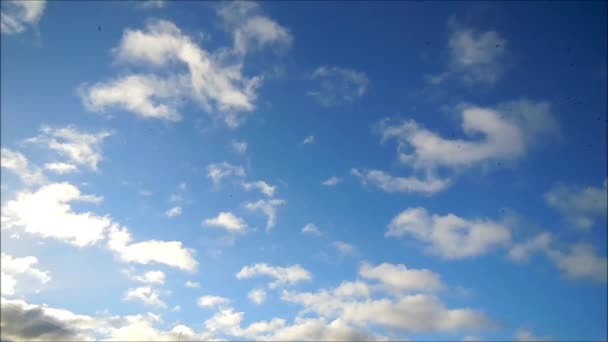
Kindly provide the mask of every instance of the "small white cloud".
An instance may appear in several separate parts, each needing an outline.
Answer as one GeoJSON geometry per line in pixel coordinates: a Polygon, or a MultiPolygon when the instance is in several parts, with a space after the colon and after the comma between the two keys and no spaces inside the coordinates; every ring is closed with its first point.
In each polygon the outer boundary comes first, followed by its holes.
{"type": "Polygon", "coordinates": [[[242,155],[244,155],[247,151],[248,146],[247,142],[243,141],[232,140],[231,145],[234,151],[239,154],[242,155]]]}
{"type": "Polygon", "coordinates": [[[180,206],[176,206],[169,209],[165,212],[165,215],[170,218],[177,217],[175,216],[180,216],[182,213],[182,209],[180,206]]]}
{"type": "Polygon", "coordinates": [[[215,187],[220,187],[222,180],[228,177],[245,177],[246,174],[244,169],[240,166],[235,166],[225,162],[215,163],[207,165],[207,177],[211,179],[215,187]]]}
{"type": "Polygon", "coordinates": [[[545,194],[544,198],[548,205],[561,212],[569,223],[583,229],[589,229],[593,224],[595,218],[606,216],[608,209],[608,188],[607,190],[608,178],[603,182],[603,187],[597,187],[589,186],[585,187],[569,186],[558,184],[545,194]]]}
{"type": "Polygon", "coordinates": [[[166,1],[164,0],[146,0],[138,3],[138,7],[145,9],[160,9],[165,7],[166,5],[166,1]]]}
{"type": "Polygon", "coordinates": [[[258,180],[260,181],[250,182],[244,182],[241,184],[243,188],[247,191],[254,190],[252,189],[257,189],[263,194],[269,197],[273,197],[276,190],[276,186],[272,186],[267,183],[264,181],[258,180]]]}
{"type": "Polygon", "coordinates": [[[245,208],[251,211],[259,211],[266,215],[267,219],[266,230],[269,231],[273,228],[276,222],[276,212],[278,207],[284,205],[286,201],[279,199],[271,199],[269,200],[259,200],[256,202],[250,202],[245,204],[245,208]]]}
{"type": "Polygon", "coordinates": [[[163,308],[167,307],[166,303],[160,299],[160,292],[157,290],[150,287],[139,287],[137,288],[129,289],[124,296],[124,300],[129,301],[137,300],[141,301],[147,305],[163,308]]]}
{"type": "Polygon", "coordinates": [[[46,182],[46,179],[42,171],[36,167],[31,165],[26,157],[21,153],[2,147],[1,150],[1,155],[0,166],[5,169],[9,170],[14,173],[20,178],[22,182],[28,185],[37,184],[42,184],[46,182]]]}
{"type": "Polygon", "coordinates": [[[569,247],[569,252],[564,252],[556,250],[548,250],[547,255],[566,276],[573,279],[577,278],[588,279],[602,283],[606,283],[608,278],[608,259],[597,255],[594,249],[591,245],[583,243],[577,243],[569,247]]]}
{"type": "Polygon", "coordinates": [[[204,220],[204,225],[220,228],[225,230],[231,233],[244,233],[247,229],[247,224],[243,219],[236,216],[230,212],[220,212],[216,217],[204,220]]]}
{"type": "Polygon", "coordinates": [[[35,26],[42,16],[46,6],[46,1],[42,0],[20,1],[15,0],[3,2],[0,25],[1,33],[10,35],[24,32],[28,26],[35,26]]]}
{"type": "Polygon", "coordinates": [[[365,94],[369,85],[369,81],[365,73],[350,69],[333,66],[334,67],[322,66],[314,70],[310,76],[311,79],[320,83],[317,88],[308,92],[307,95],[312,97],[318,103],[323,106],[328,107],[351,103],[365,94]]]}
{"type": "Polygon", "coordinates": [[[43,271],[35,266],[38,262],[37,258],[33,256],[17,257],[12,256],[5,253],[1,253],[1,261],[0,265],[1,269],[1,291],[2,295],[14,295],[17,282],[16,276],[17,277],[24,275],[36,279],[43,284],[49,282],[51,278],[49,271],[43,271]]]}
{"type": "Polygon", "coordinates": [[[376,280],[380,282],[382,288],[397,295],[407,292],[411,292],[415,291],[422,292],[432,292],[437,291],[443,288],[440,278],[440,276],[429,270],[425,269],[411,269],[402,264],[396,264],[384,263],[374,266],[364,261],[359,268],[359,274],[362,278],[376,280]]]}
{"type": "Polygon", "coordinates": [[[188,280],[188,281],[185,282],[184,286],[190,288],[200,288],[200,283],[188,280]]]}
{"type": "Polygon", "coordinates": [[[542,337],[536,336],[533,334],[531,330],[524,328],[519,328],[513,337],[515,341],[524,342],[529,342],[536,341],[540,342],[545,341],[551,341],[551,338],[547,336],[542,337]]]}
{"type": "Polygon", "coordinates": [[[301,143],[302,145],[309,144],[313,144],[315,143],[315,139],[314,135],[310,135],[305,138],[304,139],[301,143]]]}
{"type": "Polygon", "coordinates": [[[322,236],[322,232],[319,230],[317,226],[311,223],[309,223],[304,226],[301,231],[302,233],[317,236],[317,237],[322,236]]]}
{"type": "Polygon", "coordinates": [[[333,241],[332,246],[343,256],[354,256],[357,254],[357,250],[355,246],[342,241],[333,241]]]}
{"type": "Polygon", "coordinates": [[[197,303],[198,306],[204,308],[212,308],[225,305],[229,303],[231,301],[227,298],[225,298],[220,296],[216,296],[206,295],[207,296],[202,296],[198,298],[197,303]]]}
{"type": "Polygon", "coordinates": [[[255,289],[251,290],[248,294],[248,298],[254,303],[259,305],[263,303],[265,303],[264,302],[266,298],[266,292],[265,290],[260,288],[261,289],[255,289]]]}
{"type": "Polygon", "coordinates": [[[455,259],[470,258],[490,252],[491,249],[503,246],[511,242],[511,232],[507,227],[500,223],[485,219],[468,220],[452,214],[442,215],[431,215],[423,208],[410,208],[403,211],[394,218],[389,225],[385,236],[398,238],[409,236],[426,243],[426,250],[446,259],[455,259]]]}
{"type": "Polygon", "coordinates": [[[322,185],[326,186],[331,187],[335,186],[343,180],[339,177],[333,176],[322,182],[322,185]]]}
{"type": "Polygon", "coordinates": [[[351,174],[357,177],[364,185],[369,183],[388,193],[401,192],[416,192],[430,195],[442,191],[448,187],[451,182],[448,180],[440,179],[429,176],[425,179],[421,179],[413,176],[405,177],[395,177],[383,171],[377,170],[364,170],[360,171],[355,168],[351,169],[351,174]]]}
{"type": "Polygon", "coordinates": [[[274,278],[275,282],[271,283],[269,287],[273,288],[282,285],[292,285],[303,281],[307,281],[312,278],[311,273],[299,265],[294,265],[287,267],[272,266],[265,263],[258,263],[250,266],[244,266],[236,275],[236,279],[246,279],[261,275],[265,275],[274,278]]]}
{"type": "Polygon", "coordinates": [[[550,233],[544,232],[522,243],[514,244],[509,250],[508,257],[513,261],[519,262],[528,260],[528,259],[533,253],[541,251],[546,251],[549,249],[552,237],[550,233]]]}
{"type": "Polygon", "coordinates": [[[129,271],[127,271],[127,274],[132,280],[145,283],[152,284],[159,284],[161,285],[165,283],[166,277],[163,271],[149,271],[142,274],[133,274],[129,271]]]}
{"type": "Polygon", "coordinates": [[[56,163],[50,163],[44,164],[44,169],[60,174],[64,174],[71,173],[77,171],[77,167],[75,165],[68,163],[58,162],[54,162],[56,163]]]}

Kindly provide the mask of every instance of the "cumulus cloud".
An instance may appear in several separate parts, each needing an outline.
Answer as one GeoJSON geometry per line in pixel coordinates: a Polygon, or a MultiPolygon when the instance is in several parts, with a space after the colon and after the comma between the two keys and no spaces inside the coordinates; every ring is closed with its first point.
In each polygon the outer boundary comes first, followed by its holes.
{"type": "Polygon", "coordinates": [[[265,263],[259,263],[248,266],[244,266],[236,275],[236,279],[246,279],[262,275],[268,276],[276,280],[272,283],[268,285],[272,288],[284,285],[292,285],[304,281],[309,281],[312,277],[309,271],[298,265],[293,265],[288,267],[272,266],[265,263]]]}
{"type": "Polygon", "coordinates": [[[130,262],[142,264],[158,263],[177,268],[185,271],[192,272],[196,270],[198,263],[195,258],[195,252],[191,249],[185,248],[181,241],[171,241],[147,240],[140,242],[132,243],[132,237],[129,231],[114,224],[110,229],[107,247],[116,254],[119,259],[124,262],[130,262]]]}
{"type": "Polygon", "coordinates": [[[262,304],[265,301],[266,297],[266,292],[265,290],[260,288],[261,289],[255,289],[251,290],[248,294],[248,298],[254,303],[260,305],[258,304],[262,304]]]}
{"type": "Polygon", "coordinates": [[[403,192],[408,192],[421,193],[429,195],[442,191],[450,185],[450,180],[436,178],[432,176],[427,176],[426,179],[421,179],[413,176],[403,177],[394,176],[379,170],[360,170],[353,168],[351,170],[351,174],[357,177],[364,185],[371,184],[388,193],[403,192]]]}
{"type": "Polygon", "coordinates": [[[309,223],[304,226],[301,231],[302,233],[311,235],[318,236],[316,237],[322,236],[322,232],[319,230],[317,226],[311,223],[309,223]]]}
{"type": "Polygon", "coordinates": [[[243,188],[247,191],[249,191],[255,189],[259,190],[261,193],[269,197],[273,197],[276,190],[276,186],[272,186],[267,183],[264,181],[258,180],[260,181],[250,182],[244,182],[241,184],[243,188]]]}
{"type": "Polygon", "coordinates": [[[112,133],[104,130],[94,133],[81,131],[74,126],[70,126],[59,128],[54,128],[47,126],[43,126],[40,130],[41,134],[32,138],[26,139],[26,142],[38,144],[44,147],[51,149],[75,164],[85,166],[94,171],[98,171],[98,163],[104,159],[101,150],[101,145],[106,138],[112,135],[112,133]]]}
{"type": "Polygon", "coordinates": [[[56,162],[54,163],[48,163],[44,164],[44,169],[45,169],[58,174],[64,174],[71,173],[77,171],[77,167],[75,165],[68,163],[60,162],[56,162]]]}
{"type": "Polygon", "coordinates": [[[374,266],[367,262],[363,262],[359,269],[359,274],[363,279],[374,280],[378,281],[381,288],[389,292],[397,295],[409,292],[434,292],[442,289],[443,286],[439,275],[427,269],[411,269],[402,264],[396,264],[384,263],[374,266]]]}
{"type": "Polygon", "coordinates": [[[158,270],[154,271],[148,271],[142,274],[134,274],[131,270],[127,270],[125,273],[132,280],[144,283],[151,284],[157,284],[161,285],[165,283],[166,277],[164,272],[158,270]]]}
{"type": "Polygon", "coordinates": [[[506,225],[486,219],[476,219],[468,220],[452,214],[443,215],[430,215],[425,208],[409,208],[397,215],[390,223],[384,236],[398,238],[409,236],[426,244],[426,250],[431,253],[447,259],[458,259],[475,257],[489,252],[494,248],[501,247],[511,242],[511,233],[506,225]]]}
{"type": "Polygon", "coordinates": [[[200,284],[197,282],[191,281],[189,280],[185,282],[184,286],[190,288],[200,288],[200,284]]]}
{"type": "Polygon", "coordinates": [[[182,214],[182,210],[181,206],[174,206],[166,211],[165,214],[167,217],[172,218],[178,216],[179,216],[182,214]]]}
{"type": "Polygon", "coordinates": [[[28,185],[38,184],[42,184],[46,182],[46,179],[42,171],[38,168],[30,164],[27,158],[19,152],[2,147],[1,150],[1,157],[0,164],[2,168],[9,170],[14,173],[20,178],[22,182],[28,185]]]}
{"type": "Polygon", "coordinates": [[[329,107],[351,103],[365,94],[369,85],[369,81],[365,73],[356,70],[334,66],[320,66],[311,73],[310,78],[314,81],[318,81],[318,87],[306,93],[322,106],[329,107]]]}
{"type": "Polygon", "coordinates": [[[223,179],[230,177],[245,177],[246,174],[244,169],[240,166],[235,166],[225,162],[219,163],[212,163],[207,166],[207,177],[211,179],[215,187],[219,187],[223,179]]]}
{"type": "Polygon", "coordinates": [[[197,303],[198,306],[204,308],[212,308],[225,305],[229,303],[231,301],[227,298],[219,296],[218,296],[205,295],[207,296],[202,296],[198,298],[197,303]]]}
{"type": "Polygon", "coordinates": [[[565,252],[553,249],[548,250],[547,254],[550,260],[554,262],[558,269],[564,273],[567,278],[579,278],[592,280],[603,283],[607,283],[608,273],[608,259],[605,257],[599,257],[591,245],[583,243],[577,243],[569,246],[569,251],[565,252]]]}
{"type": "Polygon", "coordinates": [[[44,0],[20,1],[15,0],[3,2],[0,24],[2,34],[6,34],[10,35],[24,32],[27,28],[27,26],[36,26],[43,14],[46,6],[46,1],[44,0]]]}
{"type": "Polygon", "coordinates": [[[580,228],[587,229],[592,226],[595,218],[605,217],[608,210],[608,188],[608,178],[603,183],[603,187],[585,186],[587,187],[570,186],[562,184],[558,184],[552,187],[548,192],[544,194],[544,198],[548,205],[562,213],[568,222],[580,228]]]}
{"type": "Polygon", "coordinates": [[[45,238],[57,239],[80,247],[97,243],[104,237],[105,232],[112,223],[111,217],[101,216],[91,212],[84,212],[78,213],[72,210],[70,202],[99,202],[101,198],[93,196],[81,194],[80,190],[72,184],[64,182],[45,185],[34,192],[26,190],[18,193],[15,199],[9,201],[2,207],[2,229],[22,229],[26,232],[45,238]]]}
{"type": "Polygon", "coordinates": [[[509,250],[508,256],[511,260],[520,262],[528,260],[530,256],[536,252],[545,251],[549,249],[552,238],[551,234],[547,232],[543,232],[528,240],[524,242],[513,245],[509,250]]]}
{"type": "Polygon", "coordinates": [[[230,212],[220,212],[217,217],[204,220],[204,224],[206,225],[223,229],[231,233],[244,233],[247,229],[247,224],[243,219],[236,216],[230,212]]]}
{"type": "Polygon", "coordinates": [[[234,151],[239,154],[242,155],[244,155],[247,151],[248,146],[247,142],[243,141],[232,140],[231,145],[234,151]]]}
{"type": "Polygon", "coordinates": [[[276,213],[278,207],[283,205],[287,202],[281,199],[271,199],[269,200],[259,200],[255,202],[249,202],[245,204],[245,208],[251,211],[258,211],[263,213],[267,218],[266,230],[269,231],[273,228],[276,222],[276,213]]]}
{"type": "Polygon", "coordinates": [[[41,270],[35,266],[38,262],[37,258],[33,256],[19,257],[15,257],[2,252],[1,257],[1,291],[2,295],[13,295],[15,292],[15,286],[17,283],[17,277],[26,276],[35,279],[44,284],[51,280],[50,272],[41,270]]]}
{"type": "Polygon", "coordinates": [[[333,176],[322,182],[322,185],[326,186],[331,187],[335,186],[343,180],[339,177],[333,176]]]}
{"type": "Polygon", "coordinates": [[[124,300],[129,301],[134,301],[134,300],[143,302],[144,304],[161,308],[166,308],[167,306],[165,302],[161,300],[159,291],[150,287],[139,287],[137,288],[129,289],[124,296],[124,300]]]}

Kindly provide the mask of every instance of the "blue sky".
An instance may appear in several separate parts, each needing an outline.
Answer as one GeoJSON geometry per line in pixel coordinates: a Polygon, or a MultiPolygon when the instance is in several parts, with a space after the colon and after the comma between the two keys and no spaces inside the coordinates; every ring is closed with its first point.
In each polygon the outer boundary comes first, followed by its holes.
{"type": "Polygon", "coordinates": [[[198,2],[192,1],[2,2],[1,58],[2,233],[2,339],[227,340],[607,340],[607,90],[606,2],[511,3],[415,2],[198,2]]]}

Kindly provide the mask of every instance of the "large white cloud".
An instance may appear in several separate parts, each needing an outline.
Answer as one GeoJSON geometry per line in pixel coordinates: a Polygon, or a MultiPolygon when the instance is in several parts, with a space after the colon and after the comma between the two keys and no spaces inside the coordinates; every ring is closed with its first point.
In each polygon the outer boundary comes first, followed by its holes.
{"type": "Polygon", "coordinates": [[[27,28],[27,26],[35,26],[43,15],[46,5],[46,0],[40,0],[20,1],[14,0],[12,1],[3,1],[0,24],[1,28],[1,33],[10,35],[24,32],[27,28]]]}
{"type": "Polygon", "coordinates": [[[236,275],[236,279],[246,279],[263,275],[268,276],[275,279],[275,281],[268,285],[272,288],[283,285],[291,285],[312,279],[311,273],[300,265],[293,265],[288,267],[272,266],[265,263],[257,263],[249,266],[244,266],[236,275]]]}
{"type": "Polygon", "coordinates": [[[549,205],[563,214],[569,223],[581,228],[589,228],[594,224],[594,218],[605,217],[608,211],[608,179],[605,179],[602,187],[597,187],[589,186],[585,187],[569,186],[562,184],[558,184],[552,187],[548,192],[544,194],[544,198],[548,205],[549,205]]]}
{"type": "Polygon", "coordinates": [[[447,259],[455,259],[475,257],[489,252],[494,248],[501,247],[511,242],[511,232],[504,224],[486,219],[478,219],[468,220],[452,214],[443,215],[430,215],[425,208],[417,208],[409,208],[403,211],[394,218],[389,225],[385,236],[398,238],[409,236],[425,243],[427,251],[447,259]]]}

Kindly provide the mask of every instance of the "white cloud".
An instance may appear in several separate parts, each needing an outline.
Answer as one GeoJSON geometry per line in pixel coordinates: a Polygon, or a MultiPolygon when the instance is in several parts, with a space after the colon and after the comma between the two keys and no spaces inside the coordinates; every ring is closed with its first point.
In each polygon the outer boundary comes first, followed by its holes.
{"type": "Polygon", "coordinates": [[[351,244],[341,241],[333,241],[332,246],[337,250],[340,255],[345,256],[354,256],[357,254],[357,250],[355,246],[351,244]]]}
{"type": "Polygon", "coordinates": [[[218,7],[218,14],[223,19],[226,26],[233,33],[234,47],[234,52],[239,55],[244,55],[253,50],[261,49],[266,46],[271,46],[280,49],[286,49],[291,46],[293,39],[289,30],[270,18],[262,14],[260,7],[257,3],[245,1],[233,1],[235,2],[225,3],[218,7]]]}
{"type": "Polygon", "coordinates": [[[317,226],[311,223],[309,223],[304,226],[301,231],[302,233],[317,236],[317,237],[322,235],[321,231],[319,230],[317,226]]]}
{"type": "Polygon", "coordinates": [[[167,307],[166,303],[160,299],[160,292],[157,290],[150,287],[139,287],[137,288],[129,289],[125,295],[124,300],[130,301],[137,300],[141,301],[147,305],[163,308],[167,307]]]}
{"type": "Polygon", "coordinates": [[[244,266],[236,275],[236,279],[246,279],[261,275],[265,275],[275,279],[275,281],[269,285],[272,288],[283,285],[292,285],[304,281],[309,281],[312,277],[309,271],[308,271],[299,265],[294,265],[287,267],[271,266],[265,263],[258,263],[250,266],[244,266]]]}
{"type": "Polygon", "coordinates": [[[534,253],[538,251],[545,251],[549,249],[552,238],[551,234],[547,232],[543,232],[532,238],[522,243],[514,244],[510,249],[508,255],[509,259],[520,262],[527,260],[534,253]]]}
{"type": "Polygon", "coordinates": [[[269,197],[273,197],[276,190],[276,186],[272,186],[267,183],[264,181],[258,180],[260,181],[250,182],[244,182],[241,184],[243,188],[247,191],[254,190],[252,189],[257,189],[263,194],[269,197]]]}
{"type": "Polygon", "coordinates": [[[215,187],[219,187],[223,179],[229,177],[245,177],[246,174],[244,169],[240,166],[235,166],[225,162],[219,163],[212,163],[207,166],[207,177],[211,179],[215,187]]]}
{"type": "Polygon", "coordinates": [[[432,176],[427,176],[426,179],[421,179],[413,176],[405,177],[395,177],[383,171],[377,170],[360,170],[352,168],[350,173],[359,178],[364,185],[369,183],[388,193],[401,192],[416,192],[430,195],[445,190],[450,184],[450,180],[446,179],[439,179],[432,176]]]}
{"type": "Polygon", "coordinates": [[[140,282],[151,284],[159,284],[161,285],[165,283],[166,277],[164,273],[165,272],[160,271],[156,270],[158,271],[149,271],[142,274],[131,274],[131,272],[127,272],[128,276],[133,280],[140,282]]]}
{"type": "Polygon", "coordinates": [[[9,201],[2,207],[2,229],[22,229],[28,233],[38,235],[44,238],[50,238],[64,241],[79,246],[83,246],[95,244],[103,238],[106,230],[112,223],[111,218],[107,216],[100,216],[90,212],[75,213],[69,202],[79,201],[84,202],[100,202],[100,198],[93,196],[81,194],[80,190],[71,184],[63,182],[50,184],[43,186],[34,192],[26,191],[19,192],[14,200],[9,201]]]}
{"type": "Polygon", "coordinates": [[[333,176],[322,182],[322,185],[326,186],[331,187],[335,186],[343,180],[339,177],[333,176]]]}
{"type": "Polygon", "coordinates": [[[243,312],[235,312],[233,308],[224,308],[219,310],[216,314],[204,322],[204,326],[212,333],[226,333],[233,336],[237,336],[240,335],[241,327],[240,329],[240,324],[243,318],[243,312]]]}
{"type": "Polygon", "coordinates": [[[432,292],[440,290],[443,288],[439,275],[427,269],[411,269],[402,264],[396,264],[384,263],[374,266],[364,261],[359,268],[359,274],[362,278],[380,281],[381,287],[397,295],[412,291],[425,292],[432,292]]]}
{"type": "Polygon", "coordinates": [[[310,136],[305,137],[301,143],[301,144],[305,145],[306,144],[313,144],[315,143],[315,139],[314,135],[310,135],[310,136]]]}
{"type": "Polygon", "coordinates": [[[265,290],[260,288],[261,289],[255,289],[251,290],[248,294],[248,298],[253,302],[258,305],[263,303],[265,301],[266,297],[266,292],[265,290]]]}
{"type": "Polygon", "coordinates": [[[202,296],[198,298],[197,303],[198,306],[204,308],[212,308],[225,305],[229,303],[231,301],[228,299],[220,296],[216,296],[206,295],[207,296],[202,296]]]}
{"type": "Polygon", "coordinates": [[[486,219],[480,219],[468,220],[452,214],[443,215],[431,215],[423,208],[410,208],[403,211],[394,218],[389,225],[385,236],[399,238],[408,235],[427,244],[426,250],[432,253],[447,259],[454,259],[469,258],[490,252],[492,248],[500,247],[510,243],[511,237],[510,230],[503,224],[486,219]]]}
{"type": "Polygon", "coordinates": [[[25,31],[27,27],[25,26],[35,26],[42,16],[46,6],[46,1],[42,0],[22,1],[9,1],[3,2],[0,25],[1,27],[1,33],[10,35],[20,33],[25,31]]]}
{"type": "Polygon", "coordinates": [[[232,233],[244,233],[247,229],[247,224],[243,219],[236,216],[230,212],[220,212],[217,217],[204,220],[204,224],[206,225],[220,228],[232,233]]]}
{"type": "Polygon", "coordinates": [[[544,198],[548,205],[549,205],[564,215],[568,222],[580,228],[587,229],[593,225],[595,218],[601,217],[605,217],[608,210],[608,201],[607,197],[608,191],[607,187],[608,183],[608,179],[605,179],[602,187],[597,187],[589,186],[585,187],[569,186],[558,184],[553,186],[551,190],[544,194],[544,198]]]}
{"type": "Polygon", "coordinates": [[[32,138],[26,139],[26,142],[39,144],[58,153],[77,165],[83,165],[96,172],[98,164],[103,158],[101,150],[101,146],[105,138],[109,137],[113,134],[105,130],[94,133],[85,132],[79,130],[73,126],[69,126],[61,128],[53,128],[48,126],[44,126],[40,129],[41,134],[32,138]]]}
{"type": "Polygon", "coordinates": [[[596,253],[591,245],[583,243],[578,243],[570,246],[569,251],[565,253],[557,250],[548,250],[547,255],[564,274],[569,278],[579,278],[588,279],[603,283],[607,283],[608,273],[608,259],[605,257],[599,257],[596,253]]]}
{"type": "Polygon", "coordinates": [[[182,213],[182,208],[179,206],[174,206],[166,211],[165,214],[167,217],[172,218],[178,216],[180,216],[182,213]]]}
{"type": "Polygon", "coordinates": [[[60,174],[64,174],[71,173],[77,171],[77,167],[75,165],[68,163],[60,162],[57,162],[53,163],[48,163],[44,164],[44,169],[60,174]]]}
{"type": "Polygon", "coordinates": [[[1,261],[0,265],[1,269],[1,276],[2,280],[1,285],[1,291],[2,295],[13,295],[15,292],[15,286],[17,283],[16,277],[23,275],[36,279],[44,284],[51,280],[50,272],[44,271],[34,266],[39,262],[37,258],[33,256],[17,257],[12,256],[5,253],[1,253],[1,261]]]}
{"type": "Polygon", "coordinates": [[[231,145],[234,151],[239,154],[242,155],[244,155],[247,151],[248,146],[247,142],[243,141],[232,140],[231,145]]]}
{"type": "Polygon", "coordinates": [[[18,152],[2,147],[1,150],[1,158],[0,163],[1,167],[11,171],[19,177],[23,183],[30,185],[33,184],[42,184],[46,182],[45,176],[40,169],[34,166],[31,166],[29,162],[25,156],[18,152]]]}
{"type": "Polygon", "coordinates": [[[162,8],[166,6],[166,1],[164,0],[147,0],[143,1],[138,4],[140,8],[147,9],[158,9],[162,8]]]}
{"type": "Polygon", "coordinates": [[[308,92],[307,95],[312,97],[315,101],[323,106],[328,107],[351,103],[365,94],[369,85],[369,81],[365,73],[351,69],[334,66],[333,67],[325,66],[321,66],[313,71],[310,78],[319,82],[319,84],[317,88],[308,92]]]}
{"type": "Polygon", "coordinates": [[[189,280],[185,282],[184,286],[190,288],[200,288],[200,284],[197,282],[191,281],[189,280]]]}
{"type": "Polygon", "coordinates": [[[245,208],[251,211],[259,211],[266,215],[267,219],[266,230],[269,231],[273,228],[276,222],[276,212],[278,207],[284,205],[286,201],[279,199],[271,199],[269,200],[259,200],[256,202],[250,202],[245,204],[245,208]]]}
{"type": "Polygon", "coordinates": [[[115,252],[119,259],[125,262],[130,262],[143,264],[154,263],[160,263],[186,271],[193,272],[196,270],[198,263],[195,258],[195,252],[191,249],[183,247],[182,243],[178,241],[170,241],[148,240],[131,244],[132,236],[126,228],[121,228],[115,224],[110,228],[109,239],[107,246],[111,251],[115,252]]]}
{"type": "Polygon", "coordinates": [[[525,342],[538,341],[549,341],[552,339],[551,338],[547,336],[543,337],[535,336],[529,329],[521,328],[517,330],[517,331],[513,337],[515,341],[525,342]]]}

